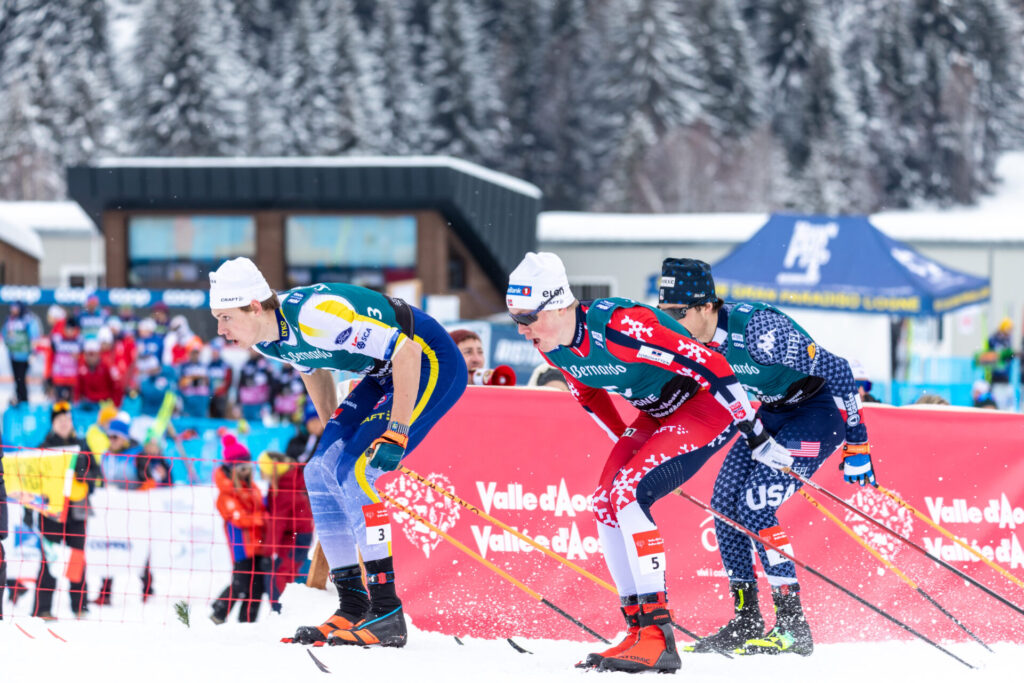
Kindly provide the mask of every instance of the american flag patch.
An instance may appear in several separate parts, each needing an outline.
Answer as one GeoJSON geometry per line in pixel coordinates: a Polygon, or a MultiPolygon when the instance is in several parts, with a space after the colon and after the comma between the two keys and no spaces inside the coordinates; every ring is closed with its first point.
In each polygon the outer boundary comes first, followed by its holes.
{"type": "Polygon", "coordinates": [[[790,453],[794,458],[799,457],[812,458],[818,456],[820,451],[820,442],[811,442],[801,441],[797,447],[787,446],[790,453]]]}

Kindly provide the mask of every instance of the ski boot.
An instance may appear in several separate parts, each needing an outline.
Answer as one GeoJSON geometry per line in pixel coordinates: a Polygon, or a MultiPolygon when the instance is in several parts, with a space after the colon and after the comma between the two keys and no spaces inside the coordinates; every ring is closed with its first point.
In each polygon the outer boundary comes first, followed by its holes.
{"type": "Polygon", "coordinates": [[[111,605],[111,598],[113,577],[104,577],[98,595],[93,601],[93,604],[103,606],[111,605]]]}
{"type": "Polygon", "coordinates": [[[639,595],[638,635],[635,643],[627,649],[613,656],[603,657],[598,668],[603,671],[621,671],[634,673],[645,671],[656,671],[664,673],[673,673],[679,669],[681,664],[676,648],[674,635],[672,629],[672,617],[667,605],[667,598],[664,592],[639,595]]]}
{"type": "Polygon", "coordinates": [[[638,596],[622,596],[621,601],[621,610],[626,622],[627,628],[625,637],[616,645],[602,652],[588,654],[584,660],[576,664],[575,668],[589,669],[598,667],[604,658],[618,655],[631,647],[637,642],[640,629],[639,624],[639,611],[638,596]]]}
{"type": "Polygon", "coordinates": [[[371,561],[365,563],[370,606],[366,616],[350,627],[337,629],[330,634],[328,645],[378,645],[386,647],[403,647],[407,640],[407,630],[401,603],[397,595],[394,580],[393,559],[389,557],[371,561]]]}
{"type": "Polygon", "coordinates": [[[730,583],[730,591],[734,600],[734,617],[715,633],[708,636],[685,648],[684,651],[700,653],[719,652],[729,652],[744,645],[748,640],[761,637],[764,633],[765,626],[758,603],[758,590],[755,582],[730,583]]]}
{"type": "Polygon", "coordinates": [[[331,579],[337,589],[339,597],[339,609],[319,626],[299,626],[290,642],[305,644],[322,643],[327,641],[331,633],[340,629],[349,629],[362,619],[369,606],[368,596],[362,580],[362,574],[359,564],[332,570],[331,579]]]}
{"type": "Polygon", "coordinates": [[[771,654],[790,653],[807,656],[813,652],[813,641],[810,629],[803,612],[800,600],[798,583],[773,588],[772,594],[776,615],[776,624],[770,632],[762,637],[748,640],[739,652],[743,654],[771,654]]]}

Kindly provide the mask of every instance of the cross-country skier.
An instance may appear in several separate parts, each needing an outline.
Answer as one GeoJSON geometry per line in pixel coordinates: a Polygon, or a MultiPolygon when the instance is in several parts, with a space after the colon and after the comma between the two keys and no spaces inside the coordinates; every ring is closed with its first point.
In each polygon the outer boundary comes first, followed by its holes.
{"type": "Polygon", "coordinates": [[[465,361],[446,331],[432,318],[402,301],[354,285],[334,283],[295,288],[276,296],[251,260],[239,257],[224,263],[210,275],[211,308],[221,335],[243,347],[252,347],[269,358],[291,364],[302,372],[303,381],[326,429],[304,473],[316,530],[339,594],[340,608],[321,625],[299,627],[294,638],[300,642],[325,641],[335,644],[404,646],[407,636],[401,602],[396,591],[386,512],[373,484],[383,472],[394,470],[459,398],[468,382],[465,361]],[[364,374],[356,387],[339,406],[331,370],[345,370],[364,374]],[[367,585],[361,580],[360,556],[365,566],[367,585]]]}
{"type": "Polygon", "coordinates": [[[651,505],[689,479],[740,428],[756,459],[783,467],[793,462],[788,452],[773,441],[757,419],[747,397],[724,357],[694,340],[687,331],[664,312],[625,298],[609,298],[579,303],[572,295],[562,261],[553,253],[530,253],[511,274],[506,302],[520,334],[533,343],[551,364],[562,371],[575,397],[609,433],[615,443],[604,466],[592,501],[605,559],[619,593],[628,630],[624,640],[604,652],[590,654],[578,667],[625,671],[675,671],[680,667],[665,590],[665,557],[663,541],[651,515],[651,505]],[[620,394],[641,412],[634,422],[626,426],[610,399],[610,393],[620,394]]]}
{"type": "MultiPolygon", "coordinates": [[[[769,434],[793,455],[792,470],[808,478],[845,442],[842,469],[846,482],[876,485],[866,428],[861,419],[858,391],[848,361],[823,349],[791,318],[765,303],[725,303],[716,297],[710,265],[699,260],[667,258],[663,262],[658,307],[679,321],[698,340],[725,355],[744,388],[761,402],[757,415],[769,434]],[[847,412],[845,424],[840,409],[847,412]]],[[[747,654],[790,652],[808,656],[813,650],[813,639],[802,609],[794,564],[775,551],[754,544],[771,587],[776,616],[775,626],[768,634],[759,608],[751,540],[717,518],[715,524],[719,548],[734,601],[734,617],[715,633],[699,641],[691,650],[698,652],[741,650],[747,654]]],[[[782,548],[792,547],[777,519],[777,510],[802,484],[770,464],[753,459],[747,442],[739,439],[728,452],[713,488],[712,507],[782,548]]]]}

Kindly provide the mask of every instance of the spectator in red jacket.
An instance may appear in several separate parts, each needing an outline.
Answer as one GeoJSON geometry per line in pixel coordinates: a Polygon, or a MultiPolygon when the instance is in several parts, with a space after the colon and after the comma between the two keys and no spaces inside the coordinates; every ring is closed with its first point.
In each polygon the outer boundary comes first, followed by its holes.
{"type": "Polygon", "coordinates": [[[275,556],[269,587],[271,609],[280,612],[280,597],[287,583],[294,582],[311,544],[314,525],[303,473],[303,466],[293,458],[279,452],[267,451],[260,455],[258,460],[261,473],[270,486],[267,497],[268,524],[267,531],[267,544],[275,556]]]}
{"type": "Polygon", "coordinates": [[[99,339],[87,339],[83,345],[82,360],[78,370],[78,376],[74,396],[75,402],[97,405],[105,401],[110,401],[116,406],[120,406],[123,394],[123,389],[120,376],[116,369],[102,358],[101,345],[99,339]]]}
{"type": "Polygon", "coordinates": [[[265,577],[270,571],[270,552],[265,543],[266,517],[261,491],[252,483],[253,467],[249,451],[231,434],[225,434],[222,440],[223,454],[223,465],[214,471],[214,480],[219,492],[216,505],[225,522],[225,530],[233,564],[231,583],[224,589],[213,605],[211,620],[218,625],[225,621],[235,600],[240,601],[239,622],[252,622],[256,619],[265,586],[265,577]]]}

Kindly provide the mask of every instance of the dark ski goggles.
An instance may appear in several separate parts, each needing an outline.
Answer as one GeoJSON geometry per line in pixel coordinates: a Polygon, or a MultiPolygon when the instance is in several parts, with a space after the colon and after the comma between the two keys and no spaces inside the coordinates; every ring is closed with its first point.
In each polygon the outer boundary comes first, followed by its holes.
{"type": "Polygon", "coordinates": [[[530,313],[513,313],[509,312],[510,317],[515,323],[526,326],[529,326],[537,322],[540,313],[546,306],[552,302],[559,292],[551,296],[530,313]]]}

